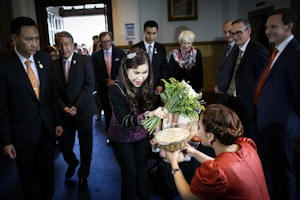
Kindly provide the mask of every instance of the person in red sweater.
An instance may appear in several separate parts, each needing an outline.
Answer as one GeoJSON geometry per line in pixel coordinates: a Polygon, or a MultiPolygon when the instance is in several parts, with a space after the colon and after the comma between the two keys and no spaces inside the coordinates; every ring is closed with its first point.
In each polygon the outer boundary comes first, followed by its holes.
{"type": "Polygon", "coordinates": [[[196,171],[196,173],[192,180],[191,185],[187,183],[178,165],[177,159],[179,151],[173,152],[167,152],[167,158],[172,166],[172,173],[179,193],[182,199],[231,199],[264,200],[270,199],[268,192],[264,175],[260,159],[256,151],[256,145],[252,140],[241,136],[244,130],[240,120],[234,112],[225,106],[218,104],[212,104],[207,107],[200,117],[199,124],[200,128],[197,134],[201,139],[204,146],[213,148],[217,157],[213,158],[187,145],[183,150],[189,156],[193,157],[197,160],[202,163],[196,171]]]}

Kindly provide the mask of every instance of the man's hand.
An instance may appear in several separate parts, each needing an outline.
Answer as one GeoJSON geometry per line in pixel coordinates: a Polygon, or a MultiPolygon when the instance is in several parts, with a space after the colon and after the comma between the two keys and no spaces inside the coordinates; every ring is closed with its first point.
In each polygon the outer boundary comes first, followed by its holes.
{"type": "Polygon", "coordinates": [[[63,130],[62,126],[57,126],[55,127],[55,131],[56,137],[57,137],[61,136],[63,132],[63,130]]]}
{"type": "Polygon", "coordinates": [[[217,85],[216,84],[214,88],[215,94],[223,94],[223,92],[218,89],[217,85]]]}
{"type": "Polygon", "coordinates": [[[110,87],[114,82],[114,80],[112,79],[106,79],[107,83],[107,87],[110,87]]]}
{"type": "Polygon", "coordinates": [[[16,155],[16,151],[13,145],[11,144],[9,145],[3,146],[2,149],[3,154],[8,156],[11,158],[9,159],[13,159],[15,158],[17,154],[16,155]]]}
{"type": "Polygon", "coordinates": [[[162,94],[163,88],[162,86],[157,86],[157,87],[154,93],[156,94],[154,95],[159,95],[161,92],[162,94]]]}
{"type": "Polygon", "coordinates": [[[64,108],[64,112],[68,115],[66,116],[73,116],[77,114],[77,108],[73,106],[71,108],[67,107],[64,108]]]}

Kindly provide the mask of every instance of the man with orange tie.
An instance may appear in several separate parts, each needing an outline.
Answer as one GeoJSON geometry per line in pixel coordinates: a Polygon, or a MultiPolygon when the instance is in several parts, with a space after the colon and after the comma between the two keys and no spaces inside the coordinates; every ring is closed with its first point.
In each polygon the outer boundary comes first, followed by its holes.
{"type": "MultiPolygon", "coordinates": [[[[125,54],[123,50],[113,46],[113,38],[112,33],[108,32],[102,32],[99,36],[100,42],[102,46],[102,49],[93,54],[92,58],[94,66],[95,74],[98,87],[97,89],[97,93],[99,96],[104,113],[105,118],[106,130],[108,133],[109,126],[112,115],[112,111],[109,99],[108,88],[112,85],[118,74],[120,65],[122,59],[125,54]]],[[[109,143],[109,140],[106,141],[109,143]]]]}
{"type": "Polygon", "coordinates": [[[267,19],[265,32],[269,40],[269,44],[274,44],[275,48],[268,64],[262,72],[257,84],[254,97],[254,104],[257,108],[258,127],[260,131],[266,139],[268,150],[269,166],[272,177],[272,181],[273,188],[270,192],[272,199],[282,199],[291,200],[300,199],[299,193],[296,197],[296,184],[295,171],[293,163],[294,155],[294,141],[296,137],[300,136],[300,86],[299,82],[300,78],[300,45],[294,37],[292,33],[295,29],[297,15],[290,10],[286,9],[280,9],[274,11],[267,19]]]}
{"type": "Polygon", "coordinates": [[[36,24],[31,18],[25,17],[18,17],[11,22],[11,38],[16,44],[13,52],[0,60],[0,143],[3,153],[12,159],[16,159],[20,179],[24,194],[25,200],[51,200],[54,192],[54,138],[61,135],[63,130],[61,124],[61,120],[59,108],[59,102],[56,82],[52,59],[49,55],[38,51],[39,45],[39,32],[36,24]]]}
{"type": "Polygon", "coordinates": [[[59,93],[61,110],[63,114],[63,122],[64,134],[58,139],[58,143],[68,167],[65,176],[66,180],[70,178],[74,175],[76,167],[79,165],[79,161],[73,151],[76,131],[77,131],[80,146],[80,166],[77,174],[79,178],[79,185],[80,189],[86,189],[88,185],[87,179],[89,175],[92,152],[93,138],[93,116],[96,112],[97,109],[92,94],[94,90],[95,80],[92,62],[89,56],[78,54],[74,52],[74,44],[72,35],[65,31],[56,34],[55,41],[57,47],[60,52],[61,58],[54,61],[59,93]]]}

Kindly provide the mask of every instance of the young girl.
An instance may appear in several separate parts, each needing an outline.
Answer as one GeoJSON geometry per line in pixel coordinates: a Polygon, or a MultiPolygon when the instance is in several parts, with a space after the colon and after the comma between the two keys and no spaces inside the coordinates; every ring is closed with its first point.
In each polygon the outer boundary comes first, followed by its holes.
{"type": "Polygon", "coordinates": [[[183,151],[203,164],[198,168],[190,186],[186,181],[178,165],[177,159],[179,151],[173,152],[167,152],[167,158],[170,162],[172,166],[172,173],[179,193],[182,199],[229,199],[270,200],[261,163],[257,153],[255,144],[251,139],[240,137],[243,133],[244,129],[237,115],[231,109],[219,104],[214,104],[207,107],[200,117],[199,124],[200,128],[197,134],[201,139],[204,146],[211,147],[215,151],[216,157],[214,158],[210,157],[188,145],[183,151]]]}
{"type": "Polygon", "coordinates": [[[148,199],[147,168],[147,156],[149,145],[149,138],[148,131],[141,125],[141,121],[144,119],[155,115],[161,118],[165,118],[167,114],[167,110],[161,107],[160,107],[153,111],[154,97],[152,86],[153,80],[152,71],[150,66],[148,57],[146,52],[138,48],[132,48],[124,57],[121,64],[118,77],[114,83],[109,89],[110,99],[112,106],[113,113],[108,134],[110,140],[117,160],[121,169],[122,182],[121,185],[121,199],[131,200],[135,200],[137,195],[142,200],[148,199]]]}

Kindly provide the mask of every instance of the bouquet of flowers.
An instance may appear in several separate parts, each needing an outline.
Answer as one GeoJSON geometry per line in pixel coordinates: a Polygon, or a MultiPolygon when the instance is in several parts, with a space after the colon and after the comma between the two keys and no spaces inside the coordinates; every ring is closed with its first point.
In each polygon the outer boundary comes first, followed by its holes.
{"type": "MultiPolygon", "coordinates": [[[[174,78],[170,78],[170,83],[163,79],[163,81],[165,84],[165,91],[159,95],[165,104],[164,108],[165,107],[169,113],[176,113],[189,118],[192,120],[197,120],[201,111],[205,109],[203,105],[205,101],[201,100],[203,93],[196,93],[192,87],[187,83],[183,80],[181,83],[174,78]]],[[[160,118],[156,116],[152,116],[152,117],[144,119],[141,124],[148,130],[151,135],[159,123],[160,118]]]]}

